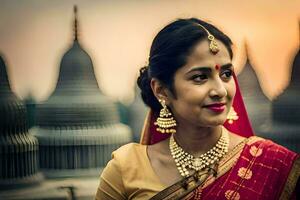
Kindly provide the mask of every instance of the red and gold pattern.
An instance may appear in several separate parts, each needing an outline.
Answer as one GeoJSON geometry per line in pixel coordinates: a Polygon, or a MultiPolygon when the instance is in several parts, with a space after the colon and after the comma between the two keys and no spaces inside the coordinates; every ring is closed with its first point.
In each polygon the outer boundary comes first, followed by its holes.
{"type": "Polygon", "coordinates": [[[240,198],[240,194],[239,193],[232,190],[227,190],[225,193],[225,198],[229,200],[229,199],[232,200],[239,200],[240,198]]]}
{"type": "Polygon", "coordinates": [[[258,148],[254,145],[252,146],[251,146],[250,150],[249,150],[251,155],[255,157],[257,157],[261,155],[262,155],[263,150],[259,148],[258,148]]]}
{"type": "Polygon", "coordinates": [[[252,175],[253,174],[251,170],[244,167],[241,167],[238,171],[238,176],[242,178],[243,179],[247,179],[247,180],[251,179],[252,175]]]}
{"type": "MultiPolygon", "coordinates": [[[[243,197],[251,197],[252,200],[259,199],[270,200],[277,199],[285,193],[284,198],[289,200],[295,188],[296,182],[288,181],[288,177],[291,177],[290,173],[293,173],[292,177],[293,180],[297,180],[300,174],[300,170],[294,170],[296,169],[300,169],[300,163],[299,156],[293,152],[268,140],[264,140],[256,136],[249,138],[239,155],[239,157],[230,169],[223,171],[221,176],[219,176],[219,171],[226,163],[223,162],[219,167],[218,172],[218,177],[212,181],[208,180],[204,187],[202,187],[202,195],[201,199],[205,200],[208,199],[214,199],[218,200],[225,199],[243,199],[243,197]]],[[[233,154],[230,159],[226,158],[228,162],[232,162],[231,159],[235,159],[236,154],[233,154]]]]}

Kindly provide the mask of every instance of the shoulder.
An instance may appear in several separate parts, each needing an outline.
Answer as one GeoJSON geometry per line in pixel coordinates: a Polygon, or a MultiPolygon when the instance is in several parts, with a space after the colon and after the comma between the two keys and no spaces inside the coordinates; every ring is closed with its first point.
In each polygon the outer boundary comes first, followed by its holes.
{"type": "Polygon", "coordinates": [[[140,144],[134,143],[131,143],[124,145],[119,148],[112,153],[112,159],[108,162],[106,166],[103,170],[101,174],[101,179],[97,194],[98,199],[111,199],[112,196],[115,199],[127,199],[127,192],[128,180],[133,180],[134,176],[141,173],[139,169],[140,164],[138,163],[140,159],[143,155],[142,151],[146,146],[140,144]]]}
{"type": "Polygon", "coordinates": [[[283,167],[287,167],[292,165],[298,156],[298,154],[290,150],[285,147],[274,142],[268,139],[265,139],[257,136],[253,136],[248,139],[247,145],[249,149],[249,152],[252,156],[257,157],[261,155],[264,160],[273,163],[273,165],[275,165],[283,167]]]}
{"type": "Polygon", "coordinates": [[[136,156],[139,156],[146,147],[146,145],[144,145],[136,143],[130,143],[125,145],[124,145],[119,148],[112,153],[112,159],[118,159],[116,160],[121,161],[129,159],[136,156]]]}
{"type": "Polygon", "coordinates": [[[254,145],[254,146],[258,146],[263,149],[268,150],[268,152],[275,152],[283,154],[292,154],[296,155],[298,154],[281,145],[276,143],[271,140],[267,139],[257,136],[253,136],[249,138],[247,143],[249,146],[254,145]]]}
{"type": "Polygon", "coordinates": [[[148,146],[136,143],[130,143],[125,145],[124,145],[119,148],[112,153],[112,158],[107,165],[106,168],[117,168],[119,172],[123,176],[131,172],[138,170],[139,166],[142,166],[145,162],[146,156],[147,158],[146,147],[148,146]]]}
{"type": "Polygon", "coordinates": [[[267,139],[257,136],[253,136],[249,138],[248,139],[247,145],[252,146],[258,146],[262,149],[266,150],[269,152],[275,152],[281,154],[285,154],[296,155],[298,154],[281,145],[276,143],[271,140],[267,139]]]}
{"type": "Polygon", "coordinates": [[[124,145],[112,152],[112,157],[110,161],[107,164],[104,170],[105,171],[111,171],[111,170],[115,171],[117,170],[121,172],[123,170],[121,169],[127,166],[125,165],[130,165],[130,161],[131,162],[141,155],[143,150],[143,149],[147,146],[136,143],[131,143],[124,145]]]}

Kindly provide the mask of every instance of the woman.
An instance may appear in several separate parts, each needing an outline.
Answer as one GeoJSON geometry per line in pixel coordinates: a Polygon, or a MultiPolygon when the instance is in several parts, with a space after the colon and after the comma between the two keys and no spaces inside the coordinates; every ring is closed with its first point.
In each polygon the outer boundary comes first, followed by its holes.
{"type": "Polygon", "coordinates": [[[95,199],[236,199],[286,199],[295,198],[296,185],[300,171],[299,156],[295,153],[270,141],[254,136],[247,116],[236,79],[232,62],[233,53],[231,47],[231,40],[223,33],[212,25],[192,17],[191,19],[180,19],[164,27],[157,35],[154,40],[150,51],[149,66],[142,68],[137,82],[141,90],[141,94],[144,101],[151,109],[146,120],[142,135],[141,144],[128,144],[120,148],[113,153],[112,158],[102,173],[99,187],[95,199]]]}

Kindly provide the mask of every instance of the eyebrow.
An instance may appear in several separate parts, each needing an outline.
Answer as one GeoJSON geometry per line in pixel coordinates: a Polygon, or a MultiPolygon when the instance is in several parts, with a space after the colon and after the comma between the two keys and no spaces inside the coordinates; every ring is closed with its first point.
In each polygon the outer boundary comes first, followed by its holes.
{"type": "MultiPolygon", "coordinates": [[[[211,72],[211,67],[204,66],[202,67],[196,67],[187,72],[186,74],[196,71],[207,72],[211,72]]],[[[229,69],[233,67],[232,63],[228,63],[221,66],[222,71],[223,70],[229,69]]]]}

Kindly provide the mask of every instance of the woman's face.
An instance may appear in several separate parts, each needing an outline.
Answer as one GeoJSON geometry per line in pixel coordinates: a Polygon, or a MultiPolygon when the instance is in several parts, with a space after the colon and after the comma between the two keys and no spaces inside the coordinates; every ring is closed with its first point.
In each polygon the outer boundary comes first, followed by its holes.
{"type": "Polygon", "coordinates": [[[177,97],[171,97],[168,104],[171,109],[173,114],[179,125],[183,123],[203,127],[209,127],[223,124],[231,107],[233,98],[236,90],[234,80],[232,76],[233,72],[233,68],[230,56],[225,46],[222,42],[217,40],[219,52],[215,55],[210,52],[209,45],[209,41],[205,39],[198,43],[189,57],[188,57],[186,65],[177,70],[174,76],[174,89],[177,97]]]}

